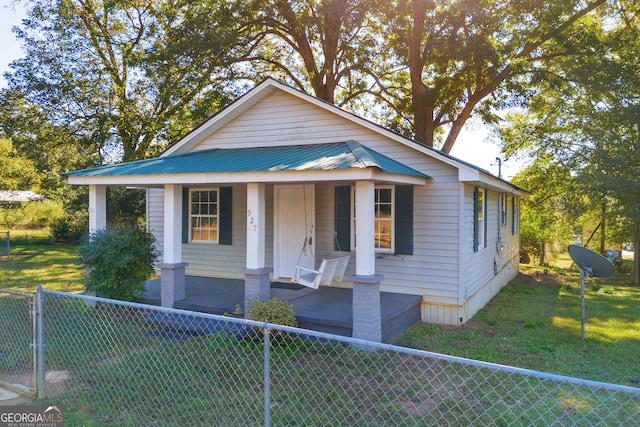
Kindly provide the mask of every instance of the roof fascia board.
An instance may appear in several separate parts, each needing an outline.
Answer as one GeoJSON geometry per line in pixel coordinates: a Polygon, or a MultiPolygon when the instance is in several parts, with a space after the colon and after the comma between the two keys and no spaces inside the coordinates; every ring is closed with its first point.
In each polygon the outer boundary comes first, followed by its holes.
{"type": "Polygon", "coordinates": [[[479,186],[483,187],[499,192],[510,193],[521,196],[525,196],[529,194],[527,191],[507,182],[496,178],[492,179],[489,175],[489,177],[479,173],[475,180],[472,175],[465,175],[465,179],[460,179],[461,182],[465,183],[479,186]]]}
{"type": "Polygon", "coordinates": [[[74,185],[103,185],[126,186],[152,186],[170,184],[180,184],[184,185],[203,184],[238,183],[246,183],[250,182],[265,183],[304,182],[342,181],[370,180],[423,185],[427,182],[427,178],[408,175],[387,174],[380,171],[376,168],[353,168],[347,170],[343,169],[331,171],[323,170],[299,171],[280,171],[213,173],[169,174],[137,175],[85,176],[68,176],[68,183],[74,185]]]}

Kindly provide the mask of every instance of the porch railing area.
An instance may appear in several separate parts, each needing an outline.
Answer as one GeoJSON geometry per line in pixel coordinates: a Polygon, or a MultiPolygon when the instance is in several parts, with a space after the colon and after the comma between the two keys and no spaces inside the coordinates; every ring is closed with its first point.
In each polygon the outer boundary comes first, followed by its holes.
{"type": "Polygon", "coordinates": [[[66,419],[121,425],[391,425],[634,425],[640,417],[640,389],[532,371],[322,333],[234,318],[39,289],[37,293],[27,294],[0,290],[0,386],[25,394],[40,403],[63,406],[66,419]]]}

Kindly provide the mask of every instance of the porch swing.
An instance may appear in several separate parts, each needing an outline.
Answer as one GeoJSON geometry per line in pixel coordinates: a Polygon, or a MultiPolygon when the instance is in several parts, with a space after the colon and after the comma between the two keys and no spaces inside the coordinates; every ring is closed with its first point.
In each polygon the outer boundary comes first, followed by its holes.
{"type": "MultiPolygon", "coordinates": [[[[305,236],[301,250],[296,264],[294,277],[291,280],[296,283],[314,289],[318,289],[320,285],[331,285],[334,280],[339,281],[343,280],[344,274],[351,257],[347,256],[329,259],[323,259],[317,270],[300,265],[300,261],[303,255],[306,255],[308,249],[311,253],[312,259],[316,259],[312,248],[312,237],[305,236]]],[[[305,221],[305,230],[309,230],[307,222],[306,201],[306,191],[303,192],[305,211],[304,215],[305,221]]]]}
{"type": "Polygon", "coordinates": [[[331,285],[333,281],[342,281],[350,258],[349,256],[345,256],[341,257],[328,259],[323,259],[318,269],[316,270],[307,267],[296,265],[295,275],[292,281],[301,285],[315,289],[317,289],[321,285],[331,285]]]}

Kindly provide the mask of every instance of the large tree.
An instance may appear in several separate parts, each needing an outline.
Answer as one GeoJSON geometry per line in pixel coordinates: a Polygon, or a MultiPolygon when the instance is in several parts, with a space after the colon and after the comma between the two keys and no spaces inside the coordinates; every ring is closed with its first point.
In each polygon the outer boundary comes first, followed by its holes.
{"type": "MultiPolygon", "coordinates": [[[[591,54],[578,58],[565,58],[546,70],[544,77],[537,82],[537,90],[531,98],[525,115],[520,113],[517,120],[504,130],[507,153],[526,152],[534,159],[553,158],[557,168],[569,168],[578,185],[576,191],[565,196],[569,199],[586,195],[594,204],[593,208],[620,223],[630,223],[627,235],[636,248],[640,247],[640,119],[640,78],[637,67],[640,54],[640,8],[634,1],[620,2],[617,12],[607,16],[599,30],[590,33],[590,39],[582,39],[591,54]],[[606,211],[602,208],[606,202],[606,211]]],[[[640,286],[640,251],[635,250],[633,283],[640,286]]]]}
{"type": "Polygon", "coordinates": [[[387,17],[390,25],[388,50],[393,52],[397,58],[390,57],[386,64],[389,71],[380,73],[386,80],[378,92],[389,100],[388,108],[397,112],[395,127],[413,134],[416,139],[432,146],[441,144],[440,150],[450,152],[465,123],[475,114],[488,123],[496,122],[495,109],[517,102],[517,96],[526,94],[525,78],[563,56],[580,54],[580,44],[552,43],[580,36],[580,24],[590,13],[606,4],[606,0],[567,0],[548,2],[533,0],[507,1],[483,0],[396,0],[387,17]]]}
{"type": "Polygon", "coordinates": [[[343,106],[349,104],[367,88],[365,78],[371,71],[375,62],[381,39],[381,25],[374,12],[387,5],[381,0],[257,0],[245,3],[246,28],[254,41],[252,53],[248,58],[251,71],[258,76],[271,75],[279,78],[326,101],[343,106]]]}
{"type": "Polygon", "coordinates": [[[98,0],[30,0],[27,18],[16,33],[22,42],[25,57],[12,63],[13,71],[8,77],[10,89],[26,94],[29,102],[38,105],[47,112],[53,125],[73,128],[77,137],[92,142],[95,152],[100,154],[100,163],[144,158],[178,137],[228,100],[225,94],[225,68],[231,60],[229,55],[242,50],[243,44],[236,37],[232,2],[219,0],[216,8],[207,8],[207,21],[216,30],[207,32],[207,38],[198,37],[199,31],[182,32],[176,31],[182,21],[199,11],[187,1],[180,0],[160,2],[149,0],[102,1],[98,0]],[[208,55],[188,56],[188,51],[196,46],[208,55]]]}

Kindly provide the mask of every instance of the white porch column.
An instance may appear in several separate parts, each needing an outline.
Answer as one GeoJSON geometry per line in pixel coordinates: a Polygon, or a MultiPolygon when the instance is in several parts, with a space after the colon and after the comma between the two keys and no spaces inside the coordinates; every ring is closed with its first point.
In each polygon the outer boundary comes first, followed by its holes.
{"type": "Polygon", "coordinates": [[[163,259],[164,263],[180,263],[182,260],[181,252],[182,236],[182,185],[164,185],[164,228],[163,259]]]}
{"type": "Polygon", "coordinates": [[[265,184],[249,183],[247,186],[247,238],[246,269],[252,269],[264,268],[265,264],[265,184]]]}
{"type": "MultiPolygon", "coordinates": [[[[270,299],[270,274],[273,270],[265,267],[265,184],[257,183],[247,183],[247,226],[246,249],[246,267],[243,271],[245,278],[245,301],[250,301],[259,296],[261,300],[266,301],[270,299]]],[[[245,318],[248,316],[246,302],[244,309],[245,318]]]]}
{"type": "Polygon", "coordinates": [[[161,272],[161,305],[165,307],[173,307],[176,301],[180,300],[185,298],[185,268],[188,264],[182,262],[182,185],[177,185],[169,184],[164,186],[164,232],[163,255],[163,263],[159,265],[161,272]]]}
{"type": "Polygon", "coordinates": [[[375,274],[374,219],[374,204],[375,198],[374,187],[374,183],[370,181],[358,181],[355,188],[356,230],[357,241],[356,246],[356,275],[366,276],[375,274]]]}
{"type": "Polygon", "coordinates": [[[106,186],[102,185],[89,185],[89,232],[93,233],[99,230],[106,228],[106,186]]]}
{"type": "Polygon", "coordinates": [[[375,186],[373,181],[357,181],[355,188],[356,228],[356,275],[349,277],[353,284],[353,326],[352,337],[377,342],[382,341],[382,321],[380,301],[380,283],[384,277],[375,273],[375,242],[374,238],[375,226],[374,218],[375,186]]]}

